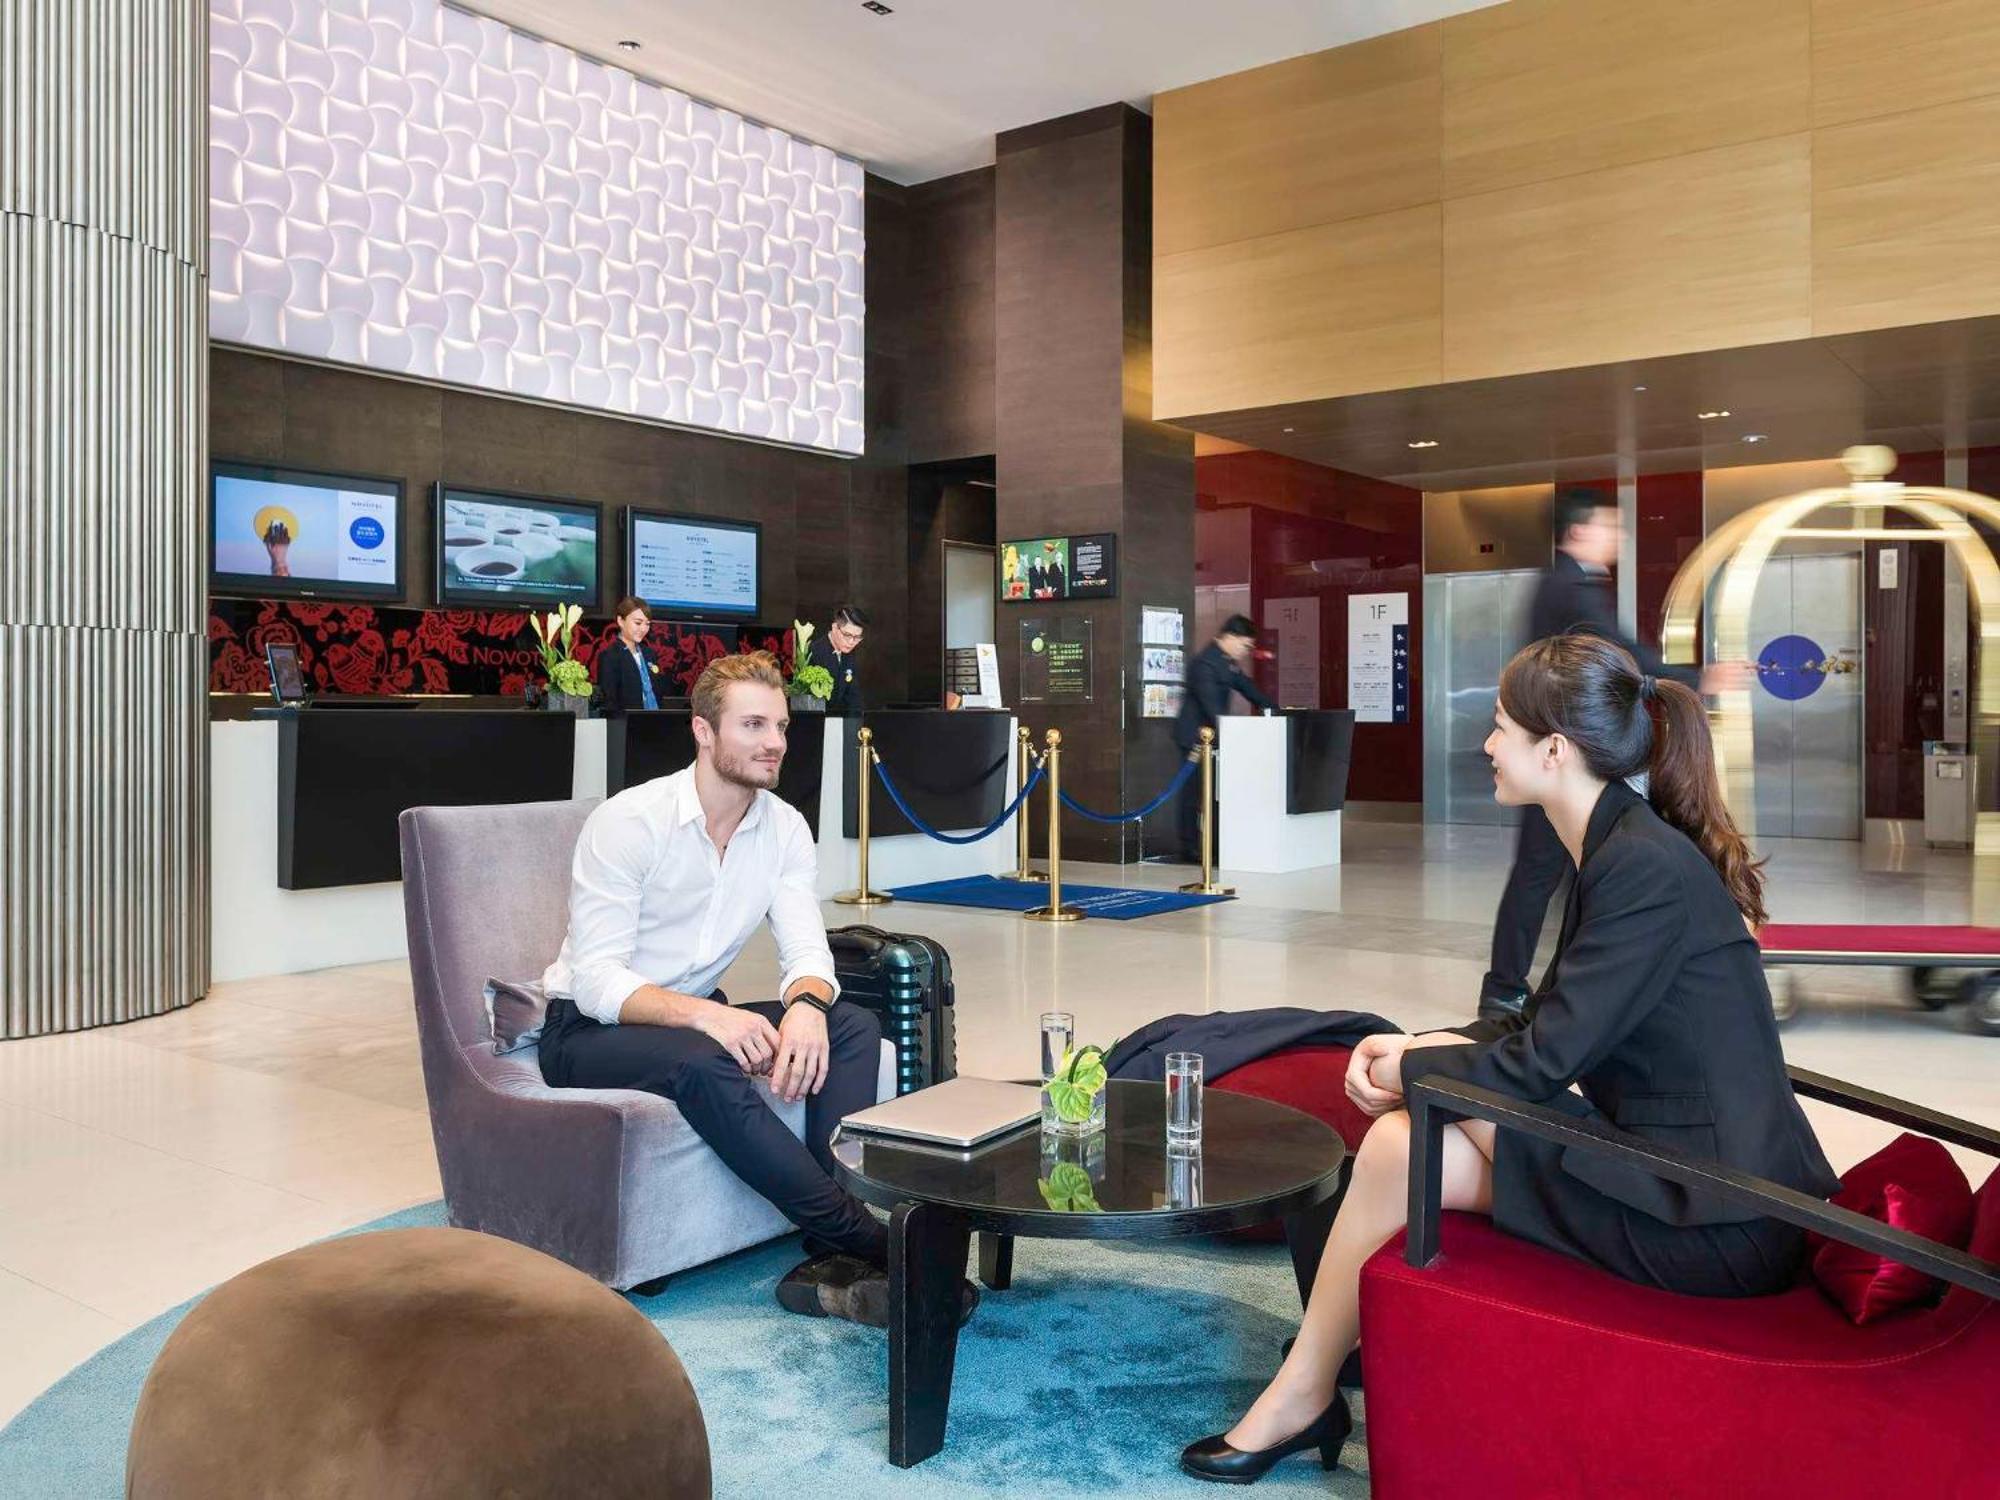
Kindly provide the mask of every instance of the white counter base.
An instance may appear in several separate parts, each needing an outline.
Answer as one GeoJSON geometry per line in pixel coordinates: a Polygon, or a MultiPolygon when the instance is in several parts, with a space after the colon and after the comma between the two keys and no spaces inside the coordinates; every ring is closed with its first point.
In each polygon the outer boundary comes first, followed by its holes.
{"type": "MultiPolygon", "coordinates": [[[[278,723],[268,720],[214,722],[210,725],[211,929],[211,978],[217,982],[404,958],[408,949],[400,881],[305,891],[285,891],[277,886],[278,723]]],[[[573,796],[603,797],[606,751],[604,720],[578,720],[573,796]]]]}
{"type": "Polygon", "coordinates": [[[1220,720],[1218,748],[1219,869],[1252,873],[1281,873],[1341,863],[1341,812],[1291,815],[1285,811],[1288,776],[1288,731],[1284,718],[1232,714],[1220,720]]]}

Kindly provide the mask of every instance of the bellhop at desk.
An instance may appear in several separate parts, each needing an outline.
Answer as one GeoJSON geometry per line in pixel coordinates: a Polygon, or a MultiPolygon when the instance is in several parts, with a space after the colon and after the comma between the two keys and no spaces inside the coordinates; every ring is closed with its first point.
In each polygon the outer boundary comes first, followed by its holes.
{"type": "Polygon", "coordinates": [[[1274,716],[1225,715],[1219,720],[1217,752],[1218,865],[1228,872],[1279,873],[1341,862],[1341,827],[1355,719],[1352,710],[1289,710],[1274,716]]]}

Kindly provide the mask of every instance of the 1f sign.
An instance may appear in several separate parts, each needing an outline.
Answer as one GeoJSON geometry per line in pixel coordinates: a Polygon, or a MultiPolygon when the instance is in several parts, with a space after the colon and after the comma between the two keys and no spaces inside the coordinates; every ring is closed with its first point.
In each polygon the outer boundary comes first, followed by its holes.
{"type": "Polygon", "coordinates": [[[1349,595],[1348,704],[1360,723],[1403,723],[1409,718],[1409,597],[1407,593],[1359,594],[1349,595]]]}

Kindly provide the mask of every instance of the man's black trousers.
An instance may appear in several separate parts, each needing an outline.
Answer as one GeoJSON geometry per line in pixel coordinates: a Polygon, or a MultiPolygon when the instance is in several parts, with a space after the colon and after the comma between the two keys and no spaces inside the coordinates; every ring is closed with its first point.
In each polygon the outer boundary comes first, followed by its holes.
{"type": "MultiPolygon", "coordinates": [[[[838,1249],[886,1266],[886,1228],[833,1180],[829,1134],[842,1118],[876,1103],[882,1033],[875,1015],[858,1005],[836,1002],[828,1016],[829,1067],[821,1093],[807,1096],[805,1141],[796,1138],[760,1096],[764,1090],[718,1042],[690,1028],[647,1025],[605,1025],[581,1014],[569,999],[551,998],[539,1053],[544,1080],[553,1087],[628,1088],[652,1092],[673,1101],[691,1126],[735,1174],[805,1232],[808,1254],[838,1249]]],[[[770,1001],[744,1006],[778,1026],[784,1006],[770,1001]]]]}

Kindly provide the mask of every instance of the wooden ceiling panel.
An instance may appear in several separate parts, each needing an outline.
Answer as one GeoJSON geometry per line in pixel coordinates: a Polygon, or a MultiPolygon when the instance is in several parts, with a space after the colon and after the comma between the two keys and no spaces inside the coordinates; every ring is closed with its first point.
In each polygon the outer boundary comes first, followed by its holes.
{"type": "Polygon", "coordinates": [[[1161,94],[1155,97],[1154,249],[1163,255],[1401,209],[1439,199],[1440,29],[1430,24],[1161,94]]]}
{"type": "Polygon", "coordinates": [[[1810,0],[1511,0],[1444,21],[1443,179],[1446,198],[1481,193],[1808,129],[1810,124],[1810,0]]]}

